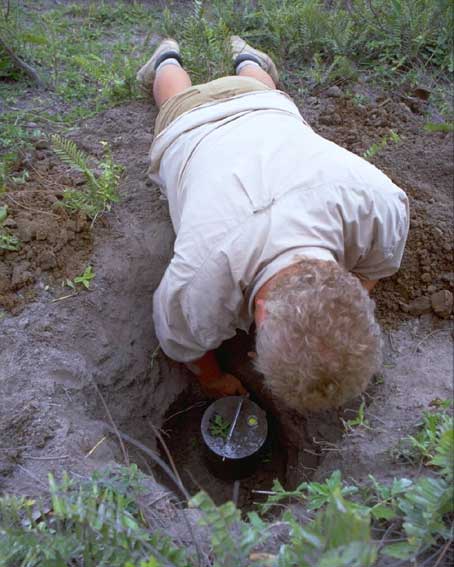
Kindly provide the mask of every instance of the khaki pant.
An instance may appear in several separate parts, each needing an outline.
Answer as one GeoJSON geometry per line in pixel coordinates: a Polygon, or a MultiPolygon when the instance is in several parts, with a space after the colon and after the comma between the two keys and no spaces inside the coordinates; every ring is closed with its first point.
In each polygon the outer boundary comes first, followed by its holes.
{"type": "Polygon", "coordinates": [[[192,86],[167,100],[162,106],[157,117],[155,125],[155,137],[161,132],[174,120],[180,115],[204,104],[220,100],[227,99],[249,92],[265,90],[271,90],[271,88],[257,80],[249,77],[233,76],[229,76],[214,80],[204,84],[192,86]]]}

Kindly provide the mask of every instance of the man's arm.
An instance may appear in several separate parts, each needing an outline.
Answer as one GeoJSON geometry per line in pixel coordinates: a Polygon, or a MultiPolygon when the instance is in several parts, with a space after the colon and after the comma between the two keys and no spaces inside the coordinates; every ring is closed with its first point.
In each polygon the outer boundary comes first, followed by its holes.
{"type": "Polygon", "coordinates": [[[239,380],[232,375],[222,372],[217,361],[214,351],[210,351],[197,360],[186,363],[187,368],[196,375],[202,389],[206,395],[216,398],[231,395],[244,395],[248,392],[244,388],[239,380]]]}

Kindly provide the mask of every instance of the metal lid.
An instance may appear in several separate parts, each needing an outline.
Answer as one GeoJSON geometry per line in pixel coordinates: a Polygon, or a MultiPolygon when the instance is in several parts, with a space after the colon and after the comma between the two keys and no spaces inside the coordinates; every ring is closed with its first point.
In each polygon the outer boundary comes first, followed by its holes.
{"type": "Polygon", "coordinates": [[[261,448],[267,438],[268,428],[266,414],[259,406],[247,398],[240,396],[228,396],[215,401],[205,411],[202,419],[201,430],[203,438],[207,446],[215,453],[223,458],[234,459],[241,459],[251,456],[261,448]]]}

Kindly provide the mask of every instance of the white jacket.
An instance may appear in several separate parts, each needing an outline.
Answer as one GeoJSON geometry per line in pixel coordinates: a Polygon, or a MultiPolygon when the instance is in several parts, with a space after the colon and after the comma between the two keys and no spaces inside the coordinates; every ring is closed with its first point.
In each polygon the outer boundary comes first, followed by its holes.
{"type": "Polygon", "coordinates": [[[405,194],[384,174],[365,160],[316,134],[305,122],[295,105],[285,93],[267,90],[244,94],[228,100],[205,104],[180,116],[156,137],[150,151],[150,175],[168,199],[171,218],[177,235],[173,257],[154,296],[154,317],[155,329],[162,348],[173,359],[184,362],[196,359],[234,335],[237,329],[248,330],[253,320],[255,294],[266,281],[301,255],[335,261],[362,278],[375,280],[392,275],[400,265],[409,226],[408,201],[405,194]]]}

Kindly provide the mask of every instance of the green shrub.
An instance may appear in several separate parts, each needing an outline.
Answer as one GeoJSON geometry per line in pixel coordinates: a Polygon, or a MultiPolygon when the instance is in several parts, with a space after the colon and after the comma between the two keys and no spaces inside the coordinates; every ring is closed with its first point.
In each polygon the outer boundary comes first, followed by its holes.
{"type": "Polygon", "coordinates": [[[351,15],[355,28],[364,30],[363,56],[371,60],[379,60],[398,66],[408,65],[419,61],[425,64],[437,65],[446,70],[453,71],[452,36],[453,13],[451,0],[378,0],[371,2],[364,0],[352,0],[351,15]]]}
{"type": "Polygon", "coordinates": [[[231,501],[217,507],[203,491],[193,498],[188,505],[198,508],[211,541],[211,559],[200,562],[195,551],[182,549],[154,525],[150,525],[144,504],[145,478],[134,465],[94,474],[89,480],[72,479],[66,474],[59,483],[49,476],[50,506],[24,497],[6,495],[0,498],[0,567],[63,567],[67,566],[152,567],[237,567],[253,565],[259,567],[372,567],[381,555],[414,563],[420,557],[422,564],[428,564],[454,541],[451,523],[453,512],[452,462],[454,447],[454,426],[435,412],[438,432],[434,437],[433,423],[426,419],[422,425],[420,442],[430,458],[428,462],[433,468],[432,476],[423,475],[413,481],[405,478],[396,479],[390,484],[381,484],[371,476],[369,485],[346,485],[337,470],[324,483],[304,482],[295,491],[287,492],[277,480],[270,497],[260,513],[250,512],[245,519],[231,501]],[[289,507],[277,523],[288,527],[287,543],[276,545],[272,539],[275,520],[267,516],[270,508],[290,499],[299,501],[303,507],[305,520],[297,519],[289,507]],[[378,542],[374,536],[374,529],[387,532],[386,541],[378,542]],[[264,544],[275,550],[269,554],[259,552],[264,544]]]}

